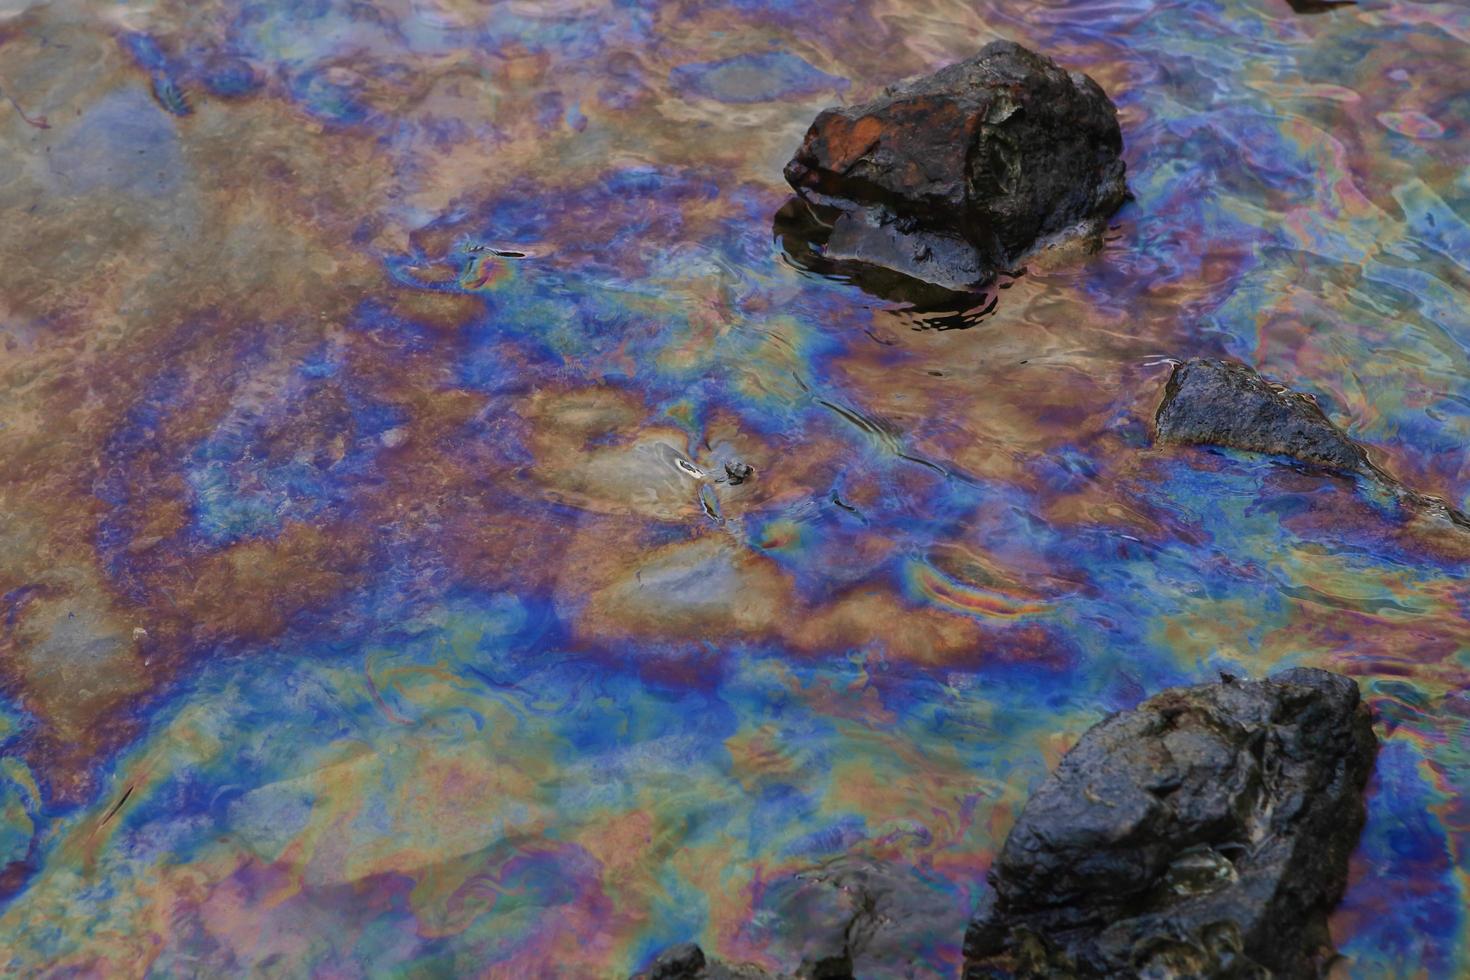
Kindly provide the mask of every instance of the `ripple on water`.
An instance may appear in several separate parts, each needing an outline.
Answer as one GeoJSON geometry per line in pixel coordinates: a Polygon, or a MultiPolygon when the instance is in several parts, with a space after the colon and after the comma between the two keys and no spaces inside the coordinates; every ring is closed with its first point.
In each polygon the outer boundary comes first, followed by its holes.
{"type": "MultiPolygon", "coordinates": [[[[1470,115],[1460,81],[1470,30],[1462,3],[1385,0],[1299,17],[1288,4],[871,0],[365,4],[163,0],[149,4],[11,4],[0,16],[0,392],[0,895],[0,968],[18,973],[427,972],[466,975],[626,976],[662,946],[695,938],[712,954],[790,968],[802,934],[786,910],[805,870],[844,854],[906,869],[962,918],[1027,792],[1087,725],[1167,685],[1296,665],[1332,666],[1360,679],[1384,740],[1350,891],[1332,926],[1351,973],[1466,976],[1470,766],[1470,546],[1368,487],[1246,454],[1153,447],[1150,422],[1171,358],[1234,356],[1308,393],[1405,484],[1465,505],[1470,474],[1470,115]],[[780,172],[817,110],[962,58],[999,36],[1029,44],[1096,78],[1118,102],[1133,194],[1095,253],[1036,262],[975,295],[900,294],[804,246],[780,172]]],[[[960,954],[953,922],[916,940],[915,976],[953,976],[960,954]]],[[[1179,885],[1205,888],[1224,866],[1195,854],[1179,885]]]]}

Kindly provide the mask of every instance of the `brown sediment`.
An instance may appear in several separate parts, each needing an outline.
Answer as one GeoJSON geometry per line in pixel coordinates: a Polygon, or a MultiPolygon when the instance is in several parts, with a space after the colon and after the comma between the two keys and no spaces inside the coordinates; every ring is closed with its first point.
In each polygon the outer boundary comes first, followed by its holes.
{"type": "MultiPolygon", "coordinates": [[[[361,534],[355,529],[286,527],[278,541],[241,543],[211,553],[178,544],[190,511],[178,455],[217,426],[232,402],[254,385],[262,398],[301,357],[349,319],[363,288],[383,281],[377,264],[349,247],[352,174],[368,189],[378,168],[370,140],[338,133],[307,149],[293,132],[300,122],[290,108],[258,99],[223,111],[205,102],[169,138],[191,162],[191,183],[166,209],[138,194],[69,190],[67,208],[26,209],[0,233],[8,254],[45,255],[45,262],[9,262],[0,267],[3,310],[12,323],[44,325],[46,344],[11,332],[0,374],[9,399],[0,445],[8,464],[0,478],[0,507],[17,530],[0,545],[8,586],[41,588],[49,598],[20,609],[5,636],[4,681],[43,726],[26,751],[58,803],[79,801],[91,793],[90,763],[126,742],[136,730],[137,709],[213,642],[267,639],[283,630],[293,616],[349,584],[361,565],[361,534]],[[29,661],[44,652],[60,615],[95,632],[62,645],[106,658],[79,678],[58,647],[42,671],[29,661]],[[109,558],[99,555],[96,542],[104,522],[115,545],[109,558]],[[157,407],[153,422],[129,422],[137,407],[157,407]],[[172,234],[180,221],[192,227],[188,236],[172,234]],[[246,143],[237,138],[242,125],[256,135],[246,143]],[[279,588],[288,571],[296,587],[279,588]],[[117,504],[102,499],[125,489],[117,504]]],[[[66,59],[42,53],[30,35],[12,34],[5,42],[7,64],[45,104],[94,105],[130,71],[117,45],[97,33],[63,27],[47,33],[51,42],[69,45],[66,59]]],[[[5,202],[53,197],[77,181],[78,158],[64,158],[79,110],[56,117],[43,138],[53,150],[50,167],[20,166],[2,194],[5,202]]],[[[330,387],[306,403],[305,413],[265,439],[269,452],[291,454],[305,444],[329,460],[342,407],[330,387]]]]}

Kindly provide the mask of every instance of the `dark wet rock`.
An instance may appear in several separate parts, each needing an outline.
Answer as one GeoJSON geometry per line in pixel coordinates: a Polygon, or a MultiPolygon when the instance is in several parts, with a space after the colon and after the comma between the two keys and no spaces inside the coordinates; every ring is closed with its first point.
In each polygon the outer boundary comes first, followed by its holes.
{"type": "Polygon", "coordinates": [[[733,487],[753,479],[755,470],[752,465],[740,462],[725,463],[726,482],[733,487]]]}
{"type": "Polygon", "coordinates": [[[844,856],[797,874],[769,887],[761,905],[772,910],[779,925],[766,951],[778,961],[794,967],[792,974],[769,974],[750,967],[732,967],[698,957],[702,965],[682,973],[656,974],[666,961],[693,965],[692,944],[668,950],[640,977],[700,980],[731,978],[794,978],[798,980],[848,980],[852,978],[915,976],[923,971],[925,959],[937,946],[955,942],[964,928],[966,909],[951,885],[922,871],[855,856],[844,856]]]}
{"type": "Polygon", "coordinates": [[[1222,358],[1192,358],[1174,367],[1155,418],[1158,441],[1169,444],[1217,446],[1289,457],[1307,464],[1343,474],[1361,476],[1411,514],[1462,528],[1470,528],[1470,519],[1440,499],[1405,487],[1370,460],[1365,450],[1332,422],[1310,396],[1292,391],[1265,378],[1249,366],[1222,358]]]}
{"type": "Polygon", "coordinates": [[[966,979],[1046,976],[1315,977],[1330,951],[1326,917],[1343,895],[1350,856],[1365,820],[1362,795],[1378,747],[1368,711],[1353,680],[1322,670],[1293,669],[1259,682],[1223,676],[1219,683],[1164,691],[1132,711],[1114,715],[1090,729],[1024,807],[990,872],[990,887],[966,933],[966,979]]]}
{"type": "Polygon", "coordinates": [[[1365,452],[1325,416],[1312,398],[1269,382],[1253,369],[1241,363],[1212,358],[1194,358],[1175,366],[1155,418],[1159,440],[1166,443],[1221,446],[1286,456],[1308,463],[1348,473],[1369,473],[1370,466],[1365,452]]]}
{"type": "Polygon", "coordinates": [[[665,951],[657,957],[646,973],[649,980],[685,980],[685,978],[696,978],[706,966],[706,958],[701,948],[696,943],[684,943],[665,951]]]}
{"type": "Polygon", "coordinates": [[[662,952],[645,971],[634,975],[633,980],[790,980],[750,965],[728,966],[718,961],[708,960],[700,947],[693,943],[684,943],[662,952]]]}
{"type": "Polygon", "coordinates": [[[1044,245],[1097,233],[1127,196],[1121,134],[1113,104],[1095,81],[1011,42],[993,42],[974,57],[924,78],[892,87],[870,104],[824,110],[817,118],[784,173],[806,206],[807,229],[798,233],[799,217],[787,213],[784,234],[818,240],[818,252],[827,262],[871,264],[953,290],[980,286],[1044,245]]]}
{"type": "Polygon", "coordinates": [[[1339,7],[1355,5],[1358,0],[1286,0],[1294,12],[1302,14],[1312,14],[1325,13],[1339,7]]]}

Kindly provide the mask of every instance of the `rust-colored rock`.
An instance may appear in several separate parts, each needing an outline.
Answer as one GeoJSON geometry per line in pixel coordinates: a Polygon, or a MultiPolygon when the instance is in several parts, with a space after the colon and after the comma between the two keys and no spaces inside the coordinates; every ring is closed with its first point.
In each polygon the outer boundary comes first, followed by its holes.
{"type": "Polygon", "coordinates": [[[1067,238],[1095,233],[1127,197],[1121,133],[1113,104],[1095,81],[1009,41],[989,44],[977,55],[924,78],[889,88],[879,99],[862,105],[824,110],[815,120],[784,175],[808,207],[818,254],[827,262],[874,265],[953,290],[982,285],[1040,247],[1067,238]]]}

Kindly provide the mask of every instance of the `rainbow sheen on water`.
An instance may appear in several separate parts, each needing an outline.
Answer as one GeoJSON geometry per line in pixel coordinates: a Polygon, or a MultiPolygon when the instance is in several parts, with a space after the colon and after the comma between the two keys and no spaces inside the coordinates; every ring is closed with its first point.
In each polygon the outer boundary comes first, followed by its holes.
{"type": "MultiPolygon", "coordinates": [[[[1461,1],[1374,0],[1300,17],[1283,1],[732,0],[0,2],[0,800],[0,969],[19,976],[625,976],[667,944],[693,939],[718,956],[790,969],[800,927],[778,914],[790,873],[843,853],[896,862],[967,908],[1026,794],[1086,726],[1164,686],[1301,664],[1348,672],[1364,687],[1384,739],[1349,893],[1332,924],[1350,976],[1470,975],[1470,543],[1404,515],[1370,488],[1246,454],[1152,447],[1150,419],[1172,357],[1230,355],[1308,392],[1408,486],[1470,504],[1470,107],[1464,83],[1470,11],[1461,1]],[[1100,251],[1004,281],[967,317],[930,317],[792,267],[771,237],[784,163],[817,110],[970,55],[994,38],[1013,38],[1093,75],[1118,102],[1133,193],[1100,251]]],[[[937,933],[917,954],[929,976],[955,975],[961,936],[937,933]]]]}

